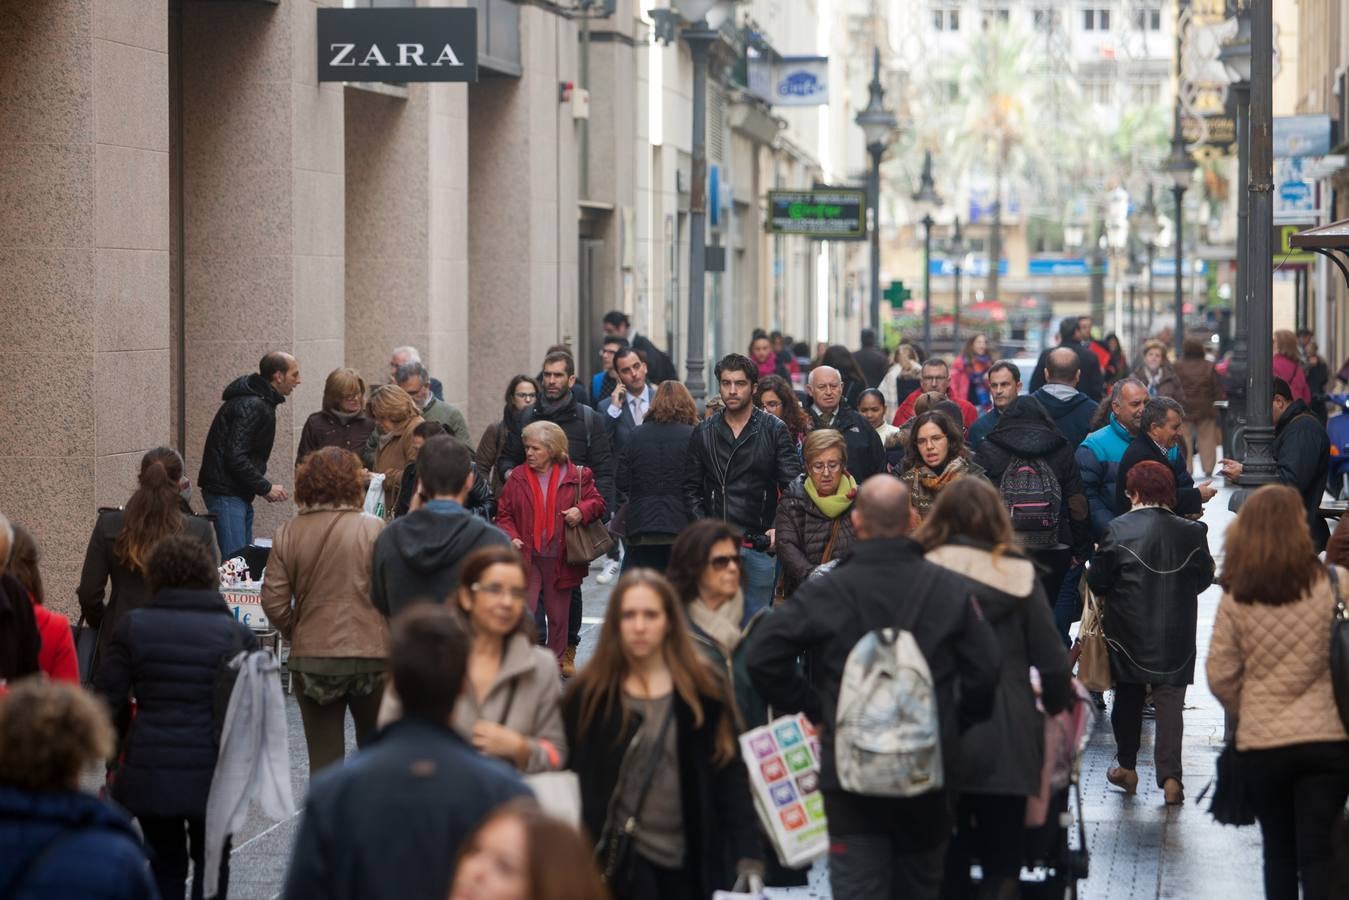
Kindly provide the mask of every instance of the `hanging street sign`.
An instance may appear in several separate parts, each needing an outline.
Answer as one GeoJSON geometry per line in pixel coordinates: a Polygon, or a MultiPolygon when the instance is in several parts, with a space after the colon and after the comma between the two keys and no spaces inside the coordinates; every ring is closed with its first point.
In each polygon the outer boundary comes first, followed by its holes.
{"type": "Polygon", "coordinates": [[[866,192],[861,189],[827,187],[801,191],[775,190],[768,192],[768,233],[805,236],[825,240],[861,240],[867,236],[866,205],[866,192]]]}

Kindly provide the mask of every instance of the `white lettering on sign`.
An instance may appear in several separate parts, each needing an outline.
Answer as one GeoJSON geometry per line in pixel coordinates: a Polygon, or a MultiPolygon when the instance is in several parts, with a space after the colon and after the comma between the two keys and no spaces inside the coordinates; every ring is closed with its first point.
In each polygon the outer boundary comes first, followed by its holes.
{"type": "Polygon", "coordinates": [[[335,52],[329,64],[333,66],[356,66],[355,61],[349,59],[355,48],[355,44],[349,43],[334,43],[329,45],[331,50],[335,52]]]}
{"type": "MultiPolygon", "coordinates": [[[[450,44],[445,44],[436,59],[429,64],[424,61],[425,45],[418,43],[398,43],[397,66],[404,67],[412,66],[425,67],[460,67],[464,65],[450,44]]],[[[330,65],[334,67],[393,67],[378,44],[372,44],[363,59],[358,62],[354,57],[357,46],[353,43],[331,43],[330,48],[331,54],[330,65]]]]}

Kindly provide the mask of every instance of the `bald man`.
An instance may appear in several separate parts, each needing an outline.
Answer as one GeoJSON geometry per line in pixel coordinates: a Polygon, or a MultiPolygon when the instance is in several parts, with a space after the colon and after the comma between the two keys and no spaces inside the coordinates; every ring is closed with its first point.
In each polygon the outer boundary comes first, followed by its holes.
{"type": "Polygon", "coordinates": [[[1077,389],[1081,375],[1081,357],[1075,348],[1061,346],[1046,353],[1043,372],[1044,386],[1030,394],[1045,408],[1054,421],[1055,426],[1068,442],[1074,452],[1090,432],[1090,426],[1098,403],[1077,389]]]}
{"type": "MultiPolygon", "coordinates": [[[[851,513],[858,541],[839,567],[802,585],[782,609],[763,619],[749,638],[748,666],[756,691],[780,713],[804,712],[814,723],[833,728],[844,664],[857,641],[874,630],[897,627],[911,631],[929,666],[936,689],[946,773],[954,771],[960,721],[980,721],[990,714],[998,679],[1000,652],[993,632],[972,598],[972,584],[963,577],[924,560],[921,546],[908,537],[910,504],[907,487],[890,475],[880,475],[861,485],[851,513]],[[813,685],[804,678],[796,662],[801,653],[810,654],[813,685]]],[[[939,789],[907,798],[864,796],[845,791],[839,783],[832,735],[825,738],[820,783],[830,828],[830,878],[835,900],[898,896],[937,897],[949,825],[946,790],[939,789]]]]}
{"type": "Polygon", "coordinates": [[[843,398],[843,385],[841,375],[835,367],[819,366],[811,371],[806,390],[813,400],[808,410],[812,418],[814,429],[830,428],[842,433],[847,447],[847,469],[859,484],[873,475],[887,471],[884,443],[877,432],[860,413],[848,406],[843,398]]]}

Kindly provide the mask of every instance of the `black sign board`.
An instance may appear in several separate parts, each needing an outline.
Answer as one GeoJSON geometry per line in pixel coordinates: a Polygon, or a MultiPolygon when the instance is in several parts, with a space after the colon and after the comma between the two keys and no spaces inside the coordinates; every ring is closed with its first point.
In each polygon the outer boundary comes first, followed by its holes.
{"type": "Polygon", "coordinates": [[[866,237],[866,192],[860,189],[821,187],[816,189],[798,191],[776,190],[768,192],[769,217],[767,231],[771,233],[797,235],[827,240],[860,240],[866,237]]]}
{"type": "Polygon", "coordinates": [[[319,82],[474,82],[478,81],[477,9],[471,8],[321,8],[317,9],[318,77],[319,82]]]}

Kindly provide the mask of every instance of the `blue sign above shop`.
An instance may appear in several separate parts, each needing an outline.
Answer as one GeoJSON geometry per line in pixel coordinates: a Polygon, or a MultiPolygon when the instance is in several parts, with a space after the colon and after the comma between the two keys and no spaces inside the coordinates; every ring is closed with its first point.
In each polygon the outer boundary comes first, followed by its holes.
{"type": "MultiPolygon", "coordinates": [[[[1028,267],[1028,274],[1033,277],[1060,277],[1089,276],[1092,272],[1090,260],[1083,258],[1063,258],[1061,259],[1030,259],[1028,267]]],[[[1102,272],[1108,271],[1108,263],[1102,266],[1102,272]]]]}
{"type": "MultiPolygon", "coordinates": [[[[962,268],[962,275],[973,277],[985,277],[989,274],[990,266],[987,257],[975,257],[967,268],[962,268]]],[[[934,276],[954,276],[955,270],[955,264],[953,260],[943,259],[931,259],[929,267],[930,274],[934,276]]],[[[1008,260],[1004,258],[999,260],[998,271],[999,276],[1006,276],[1009,272],[1008,260]]]]}

